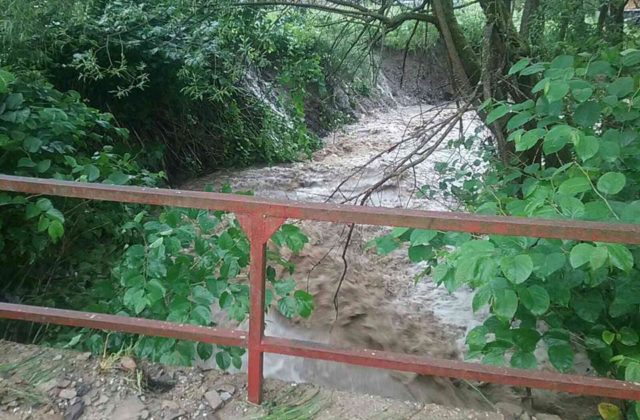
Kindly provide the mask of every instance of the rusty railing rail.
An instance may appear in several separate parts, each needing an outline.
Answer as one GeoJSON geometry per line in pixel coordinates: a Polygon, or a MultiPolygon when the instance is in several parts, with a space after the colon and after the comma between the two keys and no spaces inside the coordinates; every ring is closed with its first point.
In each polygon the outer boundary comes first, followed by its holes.
{"type": "Polygon", "coordinates": [[[244,347],[248,349],[248,401],[258,404],[262,401],[263,353],[274,353],[378,368],[398,370],[433,376],[448,377],[619,399],[640,400],[640,384],[611,379],[498,367],[458,361],[372,350],[344,350],[310,342],[264,336],[264,309],[266,244],[273,233],[288,219],[403,227],[474,233],[632,244],[640,244],[640,225],[473,215],[460,213],[361,207],[357,206],[277,201],[244,196],[190,191],[104,185],[0,175],[0,190],[4,191],[95,200],[234,212],[251,243],[249,276],[250,288],[250,311],[248,332],[110,315],[4,303],[0,303],[0,318],[100,329],[244,347]]]}

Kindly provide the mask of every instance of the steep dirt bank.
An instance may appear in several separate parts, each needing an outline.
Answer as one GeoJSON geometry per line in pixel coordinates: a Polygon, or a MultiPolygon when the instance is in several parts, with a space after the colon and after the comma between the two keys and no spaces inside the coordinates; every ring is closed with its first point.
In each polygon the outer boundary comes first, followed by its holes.
{"type": "MultiPolygon", "coordinates": [[[[315,296],[316,310],[309,321],[294,323],[283,319],[272,312],[267,323],[268,334],[311,340],[345,347],[377,349],[457,359],[462,358],[462,345],[466,331],[481,322],[483,315],[473,316],[471,309],[471,293],[465,289],[450,295],[427,280],[414,284],[415,269],[401,250],[382,258],[366,247],[366,243],[385,229],[363,226],[357,227],[350,247],[346,255],[347,267],[343,285],[338,296],[339,310],[336,314],[333,299],[345,266],[341,255],[345,239],[345,226],[305,222],[300,225],[310,238],[310,243],[294,260],[297,264],[296,280],[315,296]]],[[[316,153],[311,161],[276,166],[218,172],[187,183],[184,188],[201,190],[207,185],[218,187],[227,183],[237,190],[253,190],[257,196],[302,201],[343,201],[366,190],[388,170],[389,166],[416,145],[409,134],[425,121],[444,117],[456,111],[453,107],[408,106],[364,116],[360,121],[335,132],[325,138],[325,147],[316,153]],[[402,143],[390,153],[383,153],[396,143],[402,143]],[[381,158],[367,165],[370,158],[379,154],[381,158]],[[334,194],[338,185],[345,179],[349,180],[334,194]]],[[[521,404],[521,394],[508,388],[488,386],[475,386],[462,382],[346,366],[300,359],[269,356],[266,362],[267,374],[273,377],[398,398],[473,408],[492,407],[488,401],[521,404]]],[[[465,157],[441,147],[430,159],[417,166],[411,174],[391,179],[367,201],[367,205],[443,210],[456,205],[441,198],[429,199],[419,198],[415,193],[415,185],[437,185],[438,177],[433,165],[438,161],[452,163],[465,157]]],[[[576,418],[594,403],[575,399],[563,399],[560,406],[558,396],[535,394],[533,411],[564,412],[574,406],[567,418],[576,418]]],[[[461,128],[464,132],[474,130],[480,124],[470,113],[461,128]]],[[[460,134],[455,129],[448,137],[455,140],[460,134]]]]}

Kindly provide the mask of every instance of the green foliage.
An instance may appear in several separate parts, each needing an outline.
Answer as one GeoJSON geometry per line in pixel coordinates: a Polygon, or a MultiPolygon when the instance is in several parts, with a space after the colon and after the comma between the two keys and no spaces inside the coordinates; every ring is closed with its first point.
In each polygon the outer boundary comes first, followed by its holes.
{"type": "MultiPolygon", "coordinates": [[[[586,352],[598,374],[628,379],[635,376],[636,361],[640,360],[638,278],[640,274],[640,253],[637,247],[618,244],[491,235],[474,237],[451,233],[428,234],[431,252],[422,275],[433,274],[434,280],[452,291],[465,286],[474,288],[473,310],[489,309],[488,319],[468,334],[469,357],[487,363],[534,369],[538,364],[536,349],[543,349],[552,365],[561,372],[572,372],[576,351],[586,352]]],[[[477,213],[553,219],[575,219],[617,223],[640,223],[640,69],[635,58],[640,52],[630,49],[621,53],[614,50],[598,55],[559,56],[549,63],[535,63],[525,60],[514,65],[510,73],[535,75],[539,78],[533,89],[532,99],[522,103],[494,103],[489,106],[489,119],[506,118],[509,128],[509,139],[517,152],[529,152],[538,157],[529,162],[520,154],[508,168],[495,163],[483,176],[451,177],[441,187],[455,195],[477,213]],[[465,186],[457,189],[447,185],[454,182],[465,186]]],[[[391,234],[376,240],[380,251],[395,249],[403,242],[409,242],[409,258],[417,245],[411,239],[416,233],[406,229],[400,236],[391,234]]],[[[455,173],[456,169],[442,169],[444,174],[455,173]]]]}
{"type": "MultiPolygon", "coordinates": [[[[106,2],[99,0],[71,4],[61,1],[39,0],[29,8],[11,1],[1,2],[9,17],[5,26],[0,26],[0,41],[5,47],[0,60],[22,70],[42,72],[57,88],[77,90],[95,106],[110,110],[147,148],[147,167],[165,167],[172,177],[188,176],[212,168],[261,162],[292,161],[308,154],[317,146],[317,140],[307,129],[305,124],[308,90],[321,96],[326,94],[322,49],[304,15],[296,10],[275,13],[265,9],[231,7],[227,1],[206,1],[198,3],[170,0],[148,3],[132,1],[106,2]]],[[[315,113],[327,113],[321,102],[315,113]]]]}

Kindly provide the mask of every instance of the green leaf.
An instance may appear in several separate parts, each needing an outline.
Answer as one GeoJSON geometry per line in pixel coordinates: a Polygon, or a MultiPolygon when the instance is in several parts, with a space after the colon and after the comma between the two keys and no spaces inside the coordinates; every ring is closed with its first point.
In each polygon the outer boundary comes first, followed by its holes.
{"type": "Polygon", "coordinates": [[[517,351],[512,355],[510,363],[512,367],[522,369],[537,369],[537,362],[536,358],[532,352],[517,351]]]}
{"type": "Polygon", "coordinates": [[[128,183],[133,177],[129,175],[127,175],[119,171],[118,171],[111,173],[104,181],[104,183],[108,184],[119,185],[124,185],[128,183]]]}
{"type": "Polygon", "coordinates": [[[522,76],[527,76],[542,72],[546,69],[542,63],[536,63],[522,70],[521,73],[522,76]]]}
{"type": "Polygon", "coordinates": [[[199,325],[207,326],[211,324],[212,318],[212,314],[209,306],[199,305],[192,310],[191,314],[191,318],[199,325]]]}
{"type": "Polygon", "coordinates": [[[632,270],[634,263],[634,259],[633,255],[626,246],[618,244],[605,244],[609,254],[609,259],[612,265],[624,271],[628,272],[632,270]]]}
{"type": "Polygon", "coordinates": [[[210,305],[216,300],[213,294],[203,286],[198,285],[193,288],[192,293],[192,300],[196,303],[202,305],[210,305]]]}
{"type": "Polygon", "coordinates": [[[540,340],[541,336],[536,330],[527,328],[518,328],[511,330],[512,336],[514,343],[518,346],[520,350],[527,352],[533,352],[536,348],[537,344],[540,340]]]}
{"type": "Polygon", "coordinates": [[[589,262],[592,254],[596,248],[592,245],[587,243],[580,243],[573,247],[570,253],[570,263],[573,268],[578,268],[589,262]]]}
{"type": "Polygon", "coordinates": [[[399,248],[400,244],[397,239],[389,235],[386,235],[375,239],[375,243],[377,252],[381,255],[386,255],[399,248]]]}
{"type": "Polygon", "coordinates": [[[599,143],[596,137],[592,136],[579,136],[575,144],[576,153],[577,153],[581,160],[585,161],[596,155],[599,149],[599,143]]]}
{"type": "Polygon", "coordinates": [[[619,98],[622,98],[634,92],[634,79],[631,77],[620,77],[613,82],[608,85],[607,90],[611,95],[614,95],[619,98]]]}
{"type": "Polygon", "coordinates": [[[212,344],[199,342],[197,345],[197,353],[200,358],[204,361],[208,360],[212,357],[214,348],[212,344]]]}
{"type": "Polygon", "coordinates": [[[226,370],[230,367],[231,363],[231,357],[228,352],[224,351],[221,351],[217,353],[215,357],[216,363],[220,369],[225,370],[226,370]]]}
{"type": "Polygon", "coordinates": [[[592,250],[589,261],[589,265],[592,271],[595,271],[604,266],[606,262],[609,255],[607,248],[603,247],[597,247],[592,250]]]}
{"type": "Polygon", "coordinates": [[[49,224],[47,231],[49,236],[55,244],[64,234],[64,228],[62,224],[59,220],[52,220],[49,224]]]}
{"type": "Polygon", "coordinates": [[[624,187],[626,183],[626,179],[625,175],[619,172],[608,172],[601,176],[597,183],[597,187],[599,191],[605,194],[612,195],[619,193],[624,187]]]}
{"type": "Polygon", "coordinates": [[[570,88],[567,82],[563,81],[551,81],[546,90],[546,97],[550,103],[558,101],[564,98],[569,92],[570,88]]]}
{"type": "Polygon", "coordinates": [[[537,128],[526,132],[516,139],[516,151],[523,151],[528,150],[535,146],[542,137],[546,134],[546,130],[541,128],[537,128]]]}
{"type": "Polygon", "coordinates": [[[42,213],[42,210],[35,205],[30,203],[28,203],[25,208],[25,216],[27,220],[34,218],[38,216],[42,213]]]}
{"type": "Polygon", "coordinates": [[[574,119],[577,124],[583,127],[589,128],[594,126],[598,122],[600,118],[600,107],[598,103],[593,101],[588,101],[590,102],[585,102],[577,106],[574,112],[574,119]]]}
{"type": "Polygon", "coordinates": [[[530,61],[530,60],[525,58],[520,60],[516,63],[509,69],[508,74],[510,76],[520,72],[521,71],[529,65],[530,61]]]}
{"type": "Polygon", "coordinates": [[[415,229],[411,234],[410,238],[410,242],[412,246],[421,245],[428,245],[432,239],[436,237],[438,233],[437,231],[419,229],[415,229]]]}
{"type": "Polygon", "coordinates": [[[574,353],[570,345],[566,344],[557,344],[549,347],[548,352],[549,359],[552,364],[555,368],[561,372],[566,372],[570,371],[573,367],[574,359],[574,353]]]}
{"type": "Polygon", "coordinates": [[[640,340],[638,333],[634,330],[628,327],[621,327],[619,334],[619,341],[623,344],[627,346],[635,346],[640,340]]]}
{"type": "Polygon", "coordinates": [[[636,362],[637,361],[633,361],[629,363],[625,369],[625,380],[631,382],[640,383],[640,363],[636,362]]]}
{"type": "Polygon", "coordinates": [[[0,93],[6,93],[8,90],[9,83],[10,84],[15,81],[15,76],[11,73],[7,71],[0,69],[0,93]]]}
{"type": "Polygon", "coordinates": [[[152,279],[147,283],[146,288],[150,301],[154,303],[165,297],[166,293],[166,288],[156,279],[152,279]]]}
{"type": "Polygon", "coordinates": [[[519,128],[528,122],[533,118],[533,113],[526,111],[515,114],[512,118],[510,118],[507,124],[507,130],[511,131],[512,130],[519,128]]]}
{"type": "Polygon", "coordinates": [[[576,176],[563,181],[558,188],[558,192],[563,195],[575,196],[576,195],[588,191],[592,189],[591,184],[588,178],[584,176],[576,176]]]}
{"type": "Polygon", "coordinates": [[[547,291],[542,286],[534,285],[522,290],[519,294],[522,303],[533,315],[540,316],[548,311],[550,304],[550,297],[547,291]]]}
{"type": "Polygon", "coordinates": [[[123,297],[123,302],[125,306],[133,310],[136,315],[142,312],[147,305],[148,301],[146,297],[143,289],[139,288],[129,288],[125,293],[123,297]]]}
{"type": "Polygon", "coordinates": [[[614,341],[616,336],[615,333],[614,333],[610,331],[606,330],[602,332],[602,339],[607,345],[611,345],[614,341]]]}
{"type": "Polygon", "coordinates": [[[561,150],[572,138],[575,129],[567,125],[557,125],[552,128],[545,136],[543,147],[544,154],[550,154],[555,153],[561,150]]]}
{"type": "Polygon", "coordinates": [[[418,246],[411,246],[408,251],[408,255],[411,262],[416,263],[428,260],[434,256],[433,252],[433,248],[430,246],[420,245],[418,246]]]}
{"type": "Polygon", "coordinates": [[[584,102],[588,100],[593,94],[593,89],[589,87],[585,87],[587,88],[580,88],[574,89],[573,88],[572,93],[577,102],[584,102]]]}
{"type": "Polygon", "coordinates": [[[298,313],[298,301],[294,297],[290,296],[282,297],[278,302],[278,308],[281,314],[286,317],[290,319],[298,313]]]}
{"type": "Polygon", "coordinates": [[[485,122],[488,126],[504,116],[509,113],[509,107],[505,104],[500,104],[488,114],[485,122]]]}
{"type": "Polygon", "coordinates": [[[573,67],[575,59],[575,57],[571,55],[558,55],[550,64],[550,68],[561,69],[563,69],[573,67]]]}
{"type": "Polygon", "coordinates": [[[302,290],[299,290],[294,293],[294,298],[296,299],[298,307],[298,315],[304,318],[308,318],[312,313],[315,307],[313,297],[312,295],[302,290]]]}
{"type": "Polygon", "coordinates": [[[469,331],[466,337],[466,343],[472,351],[477,350],[481,350],[485,346],[486,342],[486,336],[489,332],[485,326],[481,325],[476,327],[469,331]]]}
{"type": "Polygon", "coordinates": [[[530,256],[522,254],[514,257],[508,256],[501,259],[500,265],[503,273],[508,280],[515,284],[519,284],[522,283],[528,279],[532,273],[533,269],[533,262],[530,256]]]}
{"type": "Polygon", "coordinates": [[[585,292],[575,295],[572,300],[572,306],[577,316],[586,321],[594,324],[599,318],[605,308],[605,304],[599,291],[591,289],[585,292]]]}
{"type": "Polygon", "coordinates": [[[288,280],[277,282],[274,283],[274,288],[276,293],[280,296],[285,296],[294,291],[296,287],[296,282],[292,279],[288,279],[288,280]]]}
{"type": "Polygon", "coordinates": [[[507,289],[501,289],[495,291],[494,296],[494,300],[492,305],[493,313],[500,318],[506,320],[511,320],[515,314],[518,306],[518,299],[516,294],[513,290],[507,289]]]}

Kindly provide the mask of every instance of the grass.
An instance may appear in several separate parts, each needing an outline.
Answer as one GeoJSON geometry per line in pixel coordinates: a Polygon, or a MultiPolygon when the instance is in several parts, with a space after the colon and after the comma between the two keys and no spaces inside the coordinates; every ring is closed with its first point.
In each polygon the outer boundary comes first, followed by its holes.
{"type": "Polygon", "coordinates": [[[311,389],[303,392],[300,396],[296,391],[290,391],[274,400],[265,404],[268,413],[255,419],[257,420],[302,420],[311,419],[318,415],[322,409],[326,407],[327,403],[326,399],[321,398],[319,389],[311,389]]]}

